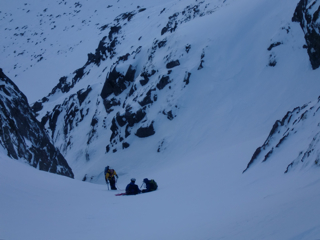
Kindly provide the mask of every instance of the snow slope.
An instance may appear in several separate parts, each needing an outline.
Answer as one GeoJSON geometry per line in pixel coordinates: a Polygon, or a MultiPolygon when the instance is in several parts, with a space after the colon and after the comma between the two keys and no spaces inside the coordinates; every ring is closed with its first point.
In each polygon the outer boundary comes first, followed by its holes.
{"type": "Polygon", "coordinates": [[[79,1],[77,0],[59,0],[47,2],[35,0],[30,1],[16,0],[14,1],[6,1],[0,11],[0,29],[4,37],[0,39],[1,50],[0,58],[1,66],[7,75],[15,78],[15,82],[19,85],[21,90],[27,95],[30,103],[32,103],[48,94],[57,83],[59,78],[68,74],[83,65],[87,59],[87,54],[91,52],[95,49],[102,37],[101,28],[113,21],[116,17],[125,12],[129,12],[141,8],[147,8],[154,12],[153,8],[162,9],[168,6],[173,6],[177,5],[177,1],[167,0],[156,0],[152,1],[138,0],[134,1],[128,0],[124,1],[112,0],[108,1],[98,0],[93,3],[88,0],[79,1]],[[32,87],[29,86],[31,81],[32,87]]]}
{"type": "MultiPolygon", "coordinates": [[[[155,120],[156,134],[147,138],[137,138],[130,140],[130,148],[105,155],[105,147],[108,143],[109,136],[99,138],[90,153],[94,163],[87,164],[83,161],[75,161],[76,151],[84,149],[84,145],[74,144],[75,148],[68,153],[78,179],[89,173],[97,184],[90,184],[37,171],[20,164],[2,155],[0,161],[0,239],[98,239],[112,235],[113,239],[288,239],[316,239],[320,237],[319,210],[319,169],[315,166],[301,170],[297,168],[284,174],[286,167],[298,157],[290,150],[297,145],[288,146],[275,153],[270,160],[254,166],[242,174],[256,148],[266,139],[275,121],[296,107],[318,99],[319,80],[319,70],[312,70],[304,44],[304,35],[298,23],[292,23],[291,19],[298,1],[252,0],[215,1],[224,5],[218,11],[180,25],[170,37],[169,45],[179,54],[183,51],[177,47],[190,43],[192,56],[185,56],[176,77],[188,70],[192,73],[189,85],[184,89],[172,87],[160,96],[156,106],[167,105],[167,95],[180,106],[176,116],[171,122],[155,110],[150,111],[150,120],[155,120]],[[122,192],[131,177],[135,177],[139,186],[145,177],[154,178],[160,187],[156,192],[134,196],[114,197],[115,192],[107,191],[102,172],[105,165],[113,166],[119,175],[118,192],[122,192]],[[279,46],[268,49],[272,43],[283,42],[279,46]],[[203,69],[197,70],[202,59],[203,69]]],[[[184,9],[187,3],[180,1],[161,1],[149,2],[139,1],[147,10],[140,13],[145,25],[155,22],[144,20],[149,8],[159,13],[166,6],[166,17],[184,9]]],[[[43,62],[48,70],[54,60],[58,59],[64,67],[68,61],[79,61],[65,74],[66,69],[58,73],[54,79],[69,74],[84,64],[87,58],[82,59],[68,54],[64,61],[57,57],[40,60],[38,70],[43,62]]],[[[94,79],[95,95],[99,94],[106,75],[99,77],[103,69],[92,66],[90,75],[94,76],[72,90],[74,94],[94,79]]],[[[131,8],[126,0],[113,3],[120,8],[102,24],[110,22],[121,13],[124,6],[131,11],[137,7],[131,8]]],[[[87,128],[78,128],[72,135],[76,142],[86,142],[85,136],[87,128]]],[[[169,19],[164,17],[161,22],[148,29],[159,34],[169,19]]],[[[94,46],[88,44],[84,53],[93,52],[103,36],[96,36],[94,46]]],[[[39,93],[25,85],[24,89],[28,97],[39,93]]],[[[17,80],[28,79],[29,70],[24,73],[18,72],[17,80]]],[[[133,35],[145,31],[137,27],[140,20],[131,29],[133,35]]],[[[159,54],[154,64],[163,65],[164,54],[159,54]]],[[[118,48],[120,57],[126,53],[126,45],[118,48]]],[[[152,42],[142,40],[149,50],[152,46],[152,42]]],[[[105,136],[101,127],[98,136],[105,136]]],[[[317,125],[314,130],[306,126],[310,132],[315,132],[317,125]]],[[[187,1],[194,4],[199,1],[187,1]]]]}
{"type": "MultiPolygon", "coordinates": [[[[0,183],[1,194],[0,201],[0,235],[1,239],[100,239],[110,235],[116,240],[125,239],[213,239],[318,239],[320,235],[319,212],[318,204],[320,199],[318,171],[314,169],[307,172],[287,175],[272,173],[264,174],[265,168],[249,172],[245,175],[241,174],[243,164],[233,160],[250,153],[249,143],[232,147],[210,154],[202,154],[194,152],[197,158],[196,164],[192,153],[184,157],[184,163],[164,168],[158,168],[159,172],[148,175],[149,168],[140,168],[143,174],[137,176],[137,184],[141,184],[143,177],[154,177],[160,185],[156,192],[132,196],[113,196],[117,191],[108,191],[105,185],[90,184],[38,171],[3,157],[0,161],[1,166],[0,183]]],[[[120,176],[117,186],[122,190],[130,180],[120,176]]],[[[266,167],[273,170],[275,165],[266,167]]]]}

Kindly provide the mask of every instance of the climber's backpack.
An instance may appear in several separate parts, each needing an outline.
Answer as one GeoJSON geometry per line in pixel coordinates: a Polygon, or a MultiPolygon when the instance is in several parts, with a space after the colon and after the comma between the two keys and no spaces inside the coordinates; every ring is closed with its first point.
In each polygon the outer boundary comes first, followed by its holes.
{"type": "Polygon", "coordinates": [[[150,187],[150,191],[152,191],[157,190],[158,186],[156,182],[152,179],[149,181],[150,187]]]}

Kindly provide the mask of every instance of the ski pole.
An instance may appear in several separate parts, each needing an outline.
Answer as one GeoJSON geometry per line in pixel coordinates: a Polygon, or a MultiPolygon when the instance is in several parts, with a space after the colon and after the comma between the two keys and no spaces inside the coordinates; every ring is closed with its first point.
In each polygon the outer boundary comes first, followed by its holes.
{"type": "Polygon", "coordinates": [[[117,189],[118,187],[117,182],[117,178],[115,178],[115,185],[117,189]]]}

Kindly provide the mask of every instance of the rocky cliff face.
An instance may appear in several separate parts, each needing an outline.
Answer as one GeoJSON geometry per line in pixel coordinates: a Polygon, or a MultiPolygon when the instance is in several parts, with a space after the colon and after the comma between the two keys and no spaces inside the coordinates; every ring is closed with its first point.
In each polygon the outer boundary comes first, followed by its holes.
{"type": "MultiPolygon", "coordinates": [[[[173,13],[164,8],[156,12],[152,9],[152,20],[148,9],[137,6],[135,10],[121,14],[112,21],[99,26],[101,38],[94,52],[88,54],[86,63],[71,74],[60,78],[59,82],[53,89],[49,95],[38,101],[32,106],[42,124],[48,131],[53,140],[56,147],[75,164],[90,162],[98,147],[103,149],[105,153],[111,154],[130,147],[135,138],[147,138],[157,134],[157,124],[159,120],[173,121],[178,115],[180,107],[179,98],[190,83],[194,72],[205,68],[206,58],[206,46],[194,45],[186,39],[176,39],[174,34],[187,23],[197,19],[211,15],[228,3],[224,1],[218,1],[214,3],[203,1],[197,1],[173,13]],[[142,31],[139,26],[145,21],[151,21],[154,26],[150,32],[142,31]]],[[[296,8],[292,21],[299,21],[305,33],[311,63],[314,69],[318,67],[317,27],[318,11],[314,10],[319,4],[315,1],[311,2],[301,1],[296,8]]],[[[283,43],[275,39],[267,49],[270,53],[269,66],[276,67],[277,61],[272,52],[278,49],[283,43]]],[[[162,150],[163,139],[159,139],[158,151],[162,150]]],[[[290,25],[282,28],[285,33],[290,32],[290,25]]],[[[90,175],[85,178],[90,180],[90,175]]]]}
{"type": "Polygon", "coordinates": [[[300,0],[296,8],[294,15],[292,19],[293,22],[299,22],[302,29],[305,35],[306,45],[311,64],[313,69],[317,69],[320,65],[320,16],[319,18],[320,12],[320,0],[300,0]]]}
{"type": "MultiPolygon", "coordinates": [[[[146,138],[154,135],[158,132],[156,126],[158,119],[171,121],[177,116],[179,109],[179,96],[184,90],[192,79],[191,70],[198,71],[202,69],[205,58],[205,48],[193,49],[187,39],[177,45],[177,40],[172,37],[175,31],[189,21],[209,15],[218,10],[225,2],[219,1],[215,5],[201,1],[186,7],[168,17],[164,17],[165,9],[153,14],[153,22],[164,21],[163,27],[157,26],[152,34],[140,30],[141,19],[149,19],[147,8],[138,7],[133,11],[121,14],[111,22],[100,27],[102,37],[94,53],[89,53],[87,61],[83,66],[68,76],[61,77],[59,82],[49,95],[33,104],[32,108],[37,113],[42,125],[47,129],[55,144],[66,157],[69,152],[78,152],[71,157],[71,161],[78,162],[86,162],[91,160],[92,153],[99,146],[103,146],[103,151],[110,154],[130,147],[134,138],[146,138]],[[189,67],[183,67],[182,62],[189,63],[189,67]],[[133,22],[137,18],[141,18],[138,22],[133,22]],[[79,132],[83,134],[77,138],[79,132]],[[132,32],[131,27],[137,30],[132,32]]],[[[161,140],[157,149],[161,151],[161,140]]]]}
{"type": "Polygon", "coordinates": [[[3,73],[2,69],[0,69],[0,104],[1,108],[0,113],[0,120],[1,124],[0,133],[0,144],[9,157],[21,161],[26,162],[30,165],[41,170],[66,176],[73,178],[74,176],[72,171],[65,159],[58,150],[53,145],[45,130],[44,129],[35,117],[33,112],[29,105],[26,97],[10,79],[3,73]]]}

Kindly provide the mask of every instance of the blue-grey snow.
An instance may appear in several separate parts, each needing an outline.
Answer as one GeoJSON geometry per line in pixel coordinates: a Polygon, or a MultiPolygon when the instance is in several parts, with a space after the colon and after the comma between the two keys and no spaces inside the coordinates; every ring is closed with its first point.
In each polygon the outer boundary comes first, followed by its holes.
{"type": "Polygon", "coordinates": [[[0,240],[80,240],[109,238],[115,240],[177,240],[235,240],[313,240],[320,239],[319,207],[320,197],[320,93],[319,69],[320,63],[320,0],[135,0],[77,0],[29,1],[5,1],[0,10],[0,107],[0,240]],[[155,179],[159,186],[156,191],[132,196],[114,196],[124,191],[131,178],[136,178],[138,186],[143,187],[143,178],[155,179]],[[105,181],[104,169],[107,165],[115,169],[119,177],[116,190],[110,191],[105,181]],[[29,114],[19,114],[22,108],[29,114]]]}

